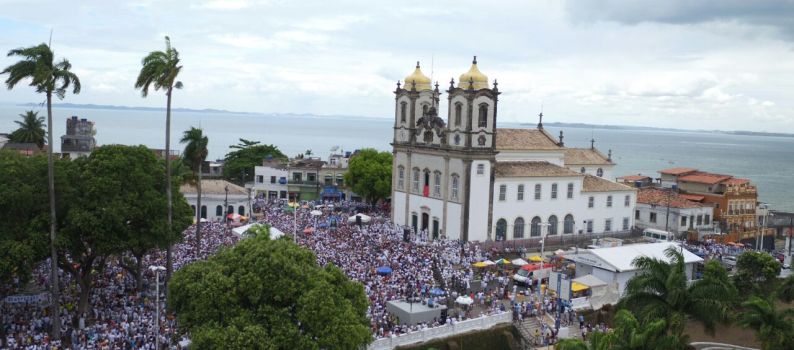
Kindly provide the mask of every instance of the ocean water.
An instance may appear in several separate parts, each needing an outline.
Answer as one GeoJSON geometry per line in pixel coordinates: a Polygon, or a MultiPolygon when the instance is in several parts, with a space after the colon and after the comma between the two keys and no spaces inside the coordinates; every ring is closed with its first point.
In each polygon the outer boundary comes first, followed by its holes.
{"type": "MultiPolygon", "coordinates": [[[[569,147],[589,147],[591,138],[596,139],[595,146],[605,153],[611,148],[616,166],[613,172],[615,176],[635,174],[658,176],[657,170],[673,167],[689,167],[751,179],[758,187],[760,201],[770,203],[774,209],[794,212],[794,138],[733,135],[699,132],[673,132],[665,131],[564,128],[565,144],[569,147]]],[[[292,156],[310,149],[318,156],[326,156],[335,145],[346,151],[367,147],[390,151],[393,119],[336,116],[272,115],[218,113],[174,112],[172,116],[172,149],[183,149],[178,141],[182,132],[192,126],[202,127],[209,138],[209,159],[221,159],[240,138],[276,145],[287,155],[292,156]]],[[[54,134],[58,137],[64,133],[67,118],[73,115],[94,121],[97,131],[96,137],[98,144],[142,144],[155,148],[164,148],[165,113],[157,111],[134,111],[55,107],[54,112],[54,134]]],[[[0,105],[0,132],[11,132],[17,127],[13,121],[19,119],[18,115],[31,107],[0,105]]],[[[547,127],[548,131],[557,136],[561,128],[547,127]]],[[[504,122],[500,127],[520,127],[504,122]]],[[[41,109],[40,115],[46,116],[46,110],[41,109]]]]}

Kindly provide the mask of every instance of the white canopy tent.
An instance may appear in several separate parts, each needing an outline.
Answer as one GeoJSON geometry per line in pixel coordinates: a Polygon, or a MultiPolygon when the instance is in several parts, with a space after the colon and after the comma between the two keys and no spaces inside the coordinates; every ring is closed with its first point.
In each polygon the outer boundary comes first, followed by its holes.
{"type": "MultiPolygon", "coordinates": [[[[235,234],[239,236],[243,236],[253,225],[262,224],[264,223],[253,223],[234,228],[232,231],[235,234]]],[[[277,239],[285,235],[284,233],[272,226],[270,228],[270,239],[277,239]]]]}
{"type": "Polygon", "coordinates": [[[348,223],[354,223],[358,220],[355,218],[359,217],[361,218],[361,222],[364,223],[368,223],[370,222],[372,218],[370,216],[363,214],[357,214],[348,218],[348,223]]]}

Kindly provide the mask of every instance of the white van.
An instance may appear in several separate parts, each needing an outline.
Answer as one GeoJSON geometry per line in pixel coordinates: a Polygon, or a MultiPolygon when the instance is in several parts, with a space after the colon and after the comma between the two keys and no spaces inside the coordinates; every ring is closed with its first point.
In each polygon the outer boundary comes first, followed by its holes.
{"type": "Polygon", "coordinates": [[[654,242],[659,242],[672,241],[675,239],[674,234],[667,231],[660,230],[648,228],[643,231],[642,235],[646,238],[651,240],[654,242]]]}

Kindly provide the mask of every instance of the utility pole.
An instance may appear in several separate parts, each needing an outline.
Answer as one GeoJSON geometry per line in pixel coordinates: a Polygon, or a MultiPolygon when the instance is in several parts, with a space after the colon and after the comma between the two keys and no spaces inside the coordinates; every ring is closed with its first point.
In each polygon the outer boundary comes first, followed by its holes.
{"type": "Polygon", "coordinates": [[[156,279],[156,314],[155,329],[156,333],[155,344],[155,349],[159,350],[160,322],[160,300],[159,283],[160,285],[159,275],[160,271],[166,271],[165,267],[161,266],[150,266],[149,269],[155,273],[156,279]]]}
{"type": "Polygon", "coordinates": [[[226,223],[228,222],[228,215],[230,214],[228,208],[228,191],[229,193],[228,183],[224,188],[225,191],[224,208],[225,215],[223,217],[223,222],[226,223]]]}

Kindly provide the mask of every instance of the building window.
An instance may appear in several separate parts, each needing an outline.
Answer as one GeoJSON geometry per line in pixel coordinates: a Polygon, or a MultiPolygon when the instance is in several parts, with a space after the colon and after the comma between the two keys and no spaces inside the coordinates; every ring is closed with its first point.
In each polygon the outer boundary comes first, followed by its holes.
{"type": "Polygon", "coordinates": [[[337,175],[336,180],[336,185],[340,187],[344,185],[344,182],[343,175],[337,175]]]}
{"type": "Polygon", "coordinates": [[[314,173],[308,173],[307,176],[307,181],[310,182],[316,182],[316,174],[314,173]]]}
{"type": "Polygon", "coordinates": [[[329,186],[333,185],[333,176],[329,174],[328,174],[324,176],[324,185],[329,186]]]}
{"type": "Polygon", "coordinates": [[[595,197],[591,196],[589,197],[588,198],[588,208],[593,208],[594,206],[594,198],[595,197]]]}
{"type": "Polygon", "coordinates": [[[703,224],[702,215],[697,215],[696,220],[697,220],[697,224],[695,225],[700,226],[703,224]]]}
{"type": "Polygon", "coordinates": [[[245,215],[245,207],[242,205],[241,204],[238,208],[238,214],[241,215],[245,215]]]}
{"type": "Polygon", "coordinates": [[[584,174],[586,171],[585,167],[581,167],[580,169],[580,173],[584,174]]]}
{"type": "Polygon", "coordinates": [[[429,107],[428,104],[423,104],[422,106],[423,114],[421,115],[425,116],[427,115],[429,107]]]}
{"type": "Polygon", "coordinates": [[[499,201],[505,201],[506,199],[506,185],[502,184],[499,188],[499,201]]]}
{"type": "Polygon", "coordinates": [[[202,205],[201,208],[201,212],[200,214],[201,218],[206,219],[207,217],[207,207],[206,205],[202,205]]]}
{"type": "Polygon", "coordinates": [[[227,214],[226,212],[227,216],[229,214],[233,214],[234,212],[234,207],[231,205],[230,204],[227,208],[227,214]]]}
{"type": "Polygon", "coordinates": [[[711,221],[710,216],[709,214],[705,214],[704,220],[704,224],[709,225],[711,225],[711,221]]]}
{"type": "Polygon", "coordinates": [[[574,184],[573,183],[569,183],[567,186],[567,197],[568,199],[572,199],[573,197],[574,188],[574,184]]]}
{"type": "Polygon", "coordinates": [[[607,200],[606,205],[608,207],[612,207],[612,195],[608,195],[610,196],[607,196],[607,200]]]}
{"type": "Polygon", "coordinates": [[[629,207],[630,205],[631,199],[630,195],[626,195],[624,198],[624,207],[629,207]]]}
{"type": "Polygon", "coordinates": [[[272,184],[276,183],[276,176],[271,176],[270,179],[270,183],[272,184]]]}
{"type": "Polygon", "coordinates": [[[480,135],[478,138],[478,145],[480,146],[484,146],[486,142],[486,137],[484,135],[480,135]]]}
{"type": "Polygon", "coordinates": [[[557,199],[557,187],[558,187],[556,183],[553,183],[551,187],[551,199],[557,199]]]}
{"type": "Polygon", "coordinates": [[[505,219],[500,219],[497,221],[496,230],[496,238],[495,236],[496,241],[504,241],[506,238],[506,234],[507,224],[505,219]]]}
{"type": "Polygon", "coordinates": [[[592,233],[593,231],[593,220],[588,220],[587,222],[586,229],[587,233],[592,233]]]}
{"type": "Polygon", "coordinates": [[[216,216],[223,216],[223,207],[221,205],[217,205],[219,206],[216,206],[216,216]]]}
{"type": "Polygon", "coordinates": [[[513,239],[522,239],[524,236],[524,222],[523,218],[520,217],[515,219],[514,224],[514,228],[513,239]]]}
{"type": "Polygon", "coordinates": [[[622,229],[623,231],[627,231],[629,228],[629,218],[624,216],[622,224],[622,229]]]}
{"type": "Polygon", "coordinates": [[[558,231],[557,226],[558,228],[558,221],[557,216],[553,215],[549,217],[548,222],[549,226],[548,227],[548,234],[551,235],[556,235],[558,231]]]}
{"type": "Polygon", "coordinates": [[[541,220],[540,218],[536,216],[531,221],[531,231],[530,233],[531,237],[537,237],[541,235],[540,226],[541,220]]]}
{"type": "Polygon", "coordinates": [[[573,216],[569,214],[565,216],[564,220],[564,224],[563,233],[566,234],[571,234],[574,232],[574,228],[575,222],[573,216]]]}
{"type": "Polygon", "coordinates": [[[302,179],[302,173],[298,172],[294,172],[296,173],[293,173],[293,181],[298,182],[300,182],[302,179]]]}
{"type": "Polygon", "coordinates": [[[455,104],[455,114],[454,125],[458,128],[461,124],[462,114],[462,104],[458,102],[458,103],[455,104]]]}
{"type": "Polygon", "coordinates": [[[452,183],[451,198],[455,200],[459,199],[458,198],[459,178],[457,174],[453,174],[452,177],[452,183]]]}
{"type": "Polygon", "coordinates": [[[517,200],[519,201],[523,201],[524,199],[524,186],[523,184],[519,184],[517,190],[517,200]]]}
{"type": "Polygon", "coordinates": [[[685,227],[686,225],[686,218],[687,220],[686,216],[682,216],[681,219],[680,227],[681,225],[681,227],[685,227]]]}
{"type": "Polygon", "coordinates": [[[599,177],[603,177],[603,170],[602,168],[598,168],[596,172],[596,175],[599,177]]]}
{"type": "Polygon", "coordinates": [[[485,103],[479,105],[478,126],[478,127],[485,128],[487,127],[487,118],[488,108],[487,104],[483,104],[485,103]]]}
{"type": "Polygon", "coordinates": [[[635,220],[639,220],[640,218],[640,210],[635,210],[635,220]]]}
{"type": "Polygon", "coordinates": [[[419,184],[420,172],[418,168],[414,168],[413,171],[412,188],[414,192],[418,192],[419,190],[419,184]]]}
{"type": "Polygon", "coordinates": [[[407,103],[405,102],[401,102],[401,106],[400,117],[401,122],[406,122],[407,108],[407,103]]]}
{"type": "Polygon", "coordinates": [[[437,171],[435,172],[434,173],[434,195],[436,196],[440,196],[441,194],[441,173],[437,171]]]}
{"type": "Polygon", "coordinates": [[[649,221],[652,223],[656,223],[657,221],[657,214],[651,211],[649,221]]]}
{"type": "Polygon", "coordinates": [[[604,231],[607,232],[611,232],[612,228],[612,219],[606,219],[605,222],[605,226],[604,231]]]}
{"type": "Polygon", "coordinates": [[[417,233],[418,231],[418,218],[417,213],[412,213],[411,216],[411,225],[414,232],[417,233]]]}
{"type": "Polygon", "coordinates": [[[256,178],[256,182],[259,183],[263,183],[264,180],[264,176],[260,175],[257,175],[256,178]]]}
{"type": "Polygon", "coordinates": [[[280,191],[279,196],[279,198],[284,199],[288,198],[287,197],[287,191],[280,191]]]}
{"type": "Polygon", "coordinates": [[[536,184],[534,188],[534,199],[536,200],[540,200],[541,198],[541,184],[536,184]]]}
{"type": "Polygon", "coordinates": [[[403,189],[404,183],[404,176],[405,176],[404,172],[404,168],[403,166],[399,166],[398,169],[398,179],[397,188],[399,189],[403,189]]]}
{"type": "Polygon", "coordinates": [[[484,164],[477,164],[477,171],[476,169],[477,175],[483,175],[484,173],[484,164]]]}

